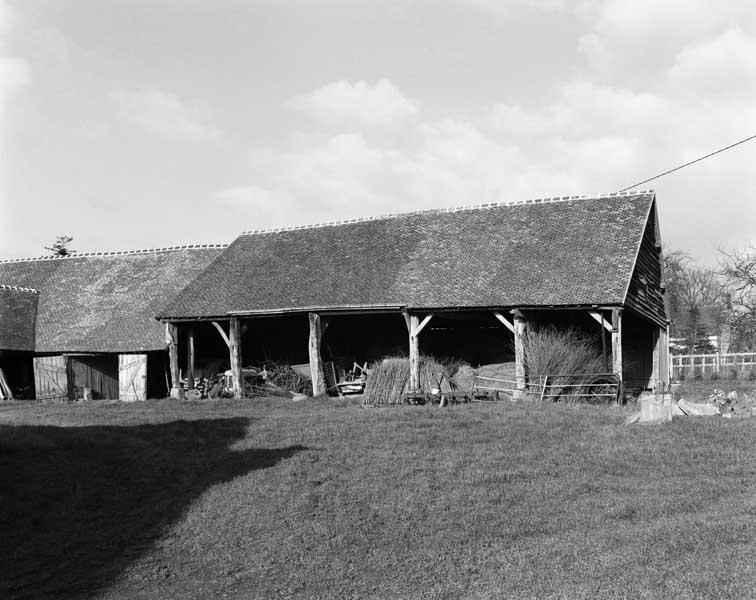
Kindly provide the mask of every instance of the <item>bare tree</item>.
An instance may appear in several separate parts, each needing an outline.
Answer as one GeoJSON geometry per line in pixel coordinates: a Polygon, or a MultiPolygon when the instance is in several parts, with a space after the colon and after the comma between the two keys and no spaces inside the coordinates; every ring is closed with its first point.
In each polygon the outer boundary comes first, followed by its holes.
{"type": "Polygon", "coordinates": [[[680,251],[666,251],[664,255],[667,304],[671,326],[672,337],[684,338],[687,351],[713,351],[709,339],[710,334],[720,336],[725,328],[731,311],[729,295],[722,285],[721,277],[716,271],[695,266],[689,255],[680,251]]]}
{"type": "Polygon", "coordinates": [[[51,251],[54,255],[59,256],[67,256],[76,252],[75,250],[68,249],[67,246],[72,240],[73,242],[73,237],[66,235],[57,237],[55,242],[53,243],[51,247],[43,247],[47,250],[51,251]]]}
{"type": "Polygon", "coordinates": [[[750,351],[756,349],[756,246],[750,245],[744,249],[730,252],[720,249],[720,271],[727,283],[731,294],[733,309],[732,324],[733,344],[737,350],[750,351]]]}

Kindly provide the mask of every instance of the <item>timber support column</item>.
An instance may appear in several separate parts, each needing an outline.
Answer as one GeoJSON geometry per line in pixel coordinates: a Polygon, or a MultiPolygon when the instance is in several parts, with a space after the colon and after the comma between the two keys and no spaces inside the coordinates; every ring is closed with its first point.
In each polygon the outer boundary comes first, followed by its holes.
{"type": "Polygon", "coordinates": [[[233,316],[230,320],[229,337],[229,342],[230,364],[232,375],[232,386],[234,399],[241,399],[244,395],[242,368],[241,343],[241,331],[239,318],[233,316]]]}
{"type": "Polygon", "coordinates": [[[316,313],[309,313],[309,342],[308,346],[309,360],[313,393],[313,397],[317,397],[326,394],[326,388],[321,351],[320,349],[323,331],[320,314],[316,313]]]}
{"type": "Polygon", "coordinates": [[[187,332],[187,365],[186,369],[187,385],[188,389],[194,389],[195,387],[194,373],[195,359],[194,328],[190,327],[187,332]]]}
{"type": "Polygon", "coordinates": [[[514,339],[515,361],[516,384],[518,392],[525,392],[527,384],[527,378],[524,343],[524,339],[527,329],[527,322],[523,314],[520,310],[515,309],[511,311],[514,322],[514,339]]]}
{"type": "Polygon", "coordinates": [[[409,391],[414,392],[419,391],[420,386],[419,365],[419,343],[417,330],[419,326],[419,317],[416,315],[409,315],[409,366],[410,372],[409,387],[409,391]]]}
{"type": "Polygon", "coordinates": [[[623,380],[623,363],[622,340],[622,309],[615,307],[612,311],[612,373],[618,377],[621,384],[623,380]]]}
{"type": "Polygon", "coordinates": [[[669,366],[669,352],[668,331],[667,327],[660,327],[656,332],[654,336],[655,344],[653,354],[653,376],[655,380],[654,390],[658,393],[663,393],[669,390],[670,379],[669,366]]]}
{"type": "Polygon", "coordinates": [[[419,336],[422,331],[432,319],[434,315],[433,313],[427,314],[421,321],[418,315],[410,315],[405,311],[403,314],[408,331],[409,337],[409,366],[410,372],[409,387],[408,391],[417,392],[421,390],[420,379],[420,365],[419,336]]]}
{"type": "Polygon", "coordinates": [[[169,357],[170,378],[171,380],[170,397],[175,399],[184,400],[184,392],[180,382],[178,359],[178,329],[176,325],[172,323],[165,323],[165,340],[168,347],[169,357]]]}

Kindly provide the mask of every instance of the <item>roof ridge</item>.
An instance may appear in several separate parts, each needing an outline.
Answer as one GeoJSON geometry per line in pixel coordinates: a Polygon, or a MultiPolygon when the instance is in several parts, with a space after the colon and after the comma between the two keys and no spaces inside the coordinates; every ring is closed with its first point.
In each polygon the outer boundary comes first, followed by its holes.
{"type": "Polygon", "coordinates": [[[275,233],[289,231],[311,229],[373,221],[424,214],[461,212],[462,211],[502,207],[507,206],[552,203],[575,200],[586,200],[615,197],[639,196],[655,193],[653,189],[636,190],[589,195],[581,195],[541,198],[516,201],[505,201],[453,207],[428,209],[401,213],[389,213],[381,215],[355,218],[351,219],[302,225],[286,226],[275,228],[243,231],[240,235],[249,235],[275,233]]]}
{"type": "Polygon", "coordinates": [[[218,243],[216,244],[194,244],[144,249],[115,251],[101,252],[93,252],[75,253],[64,256],[52,255],[25,258],[7,259],[0,260],[0,264],[21,262],[38,261],[46,261],[67,260],[85,257],[101,257],[120,256],[155,253],[167,251],[172,251],[190,249],[224,248],[228,247],[228,243],[218,243]]]}
{"type": "Polygon", "coordinates": [[[23,292],[27,292],[39,294],[39,290],[33,288],[20,286],[0,284],[0,289],[5,290],[18,291],[23,292]]]}

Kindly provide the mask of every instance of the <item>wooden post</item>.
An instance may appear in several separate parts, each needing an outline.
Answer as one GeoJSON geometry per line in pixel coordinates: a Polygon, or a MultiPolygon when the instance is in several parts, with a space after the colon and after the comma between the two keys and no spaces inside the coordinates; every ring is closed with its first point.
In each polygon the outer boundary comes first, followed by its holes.
{"type": "Polygon", "coordinates": [[[670,381],[670,364],[669,341],[669,331],[668,326],[660,328],[658,342],[657,344],[659,349],[659,382],[663,392],[669,391],[670,381]]]}
{"type": "Polygon", "coordinates": [[[410,374],[409,391],[416,392],[420,390],[419,361],[419,342],[418,337],[419,317],[413,314],[409,316],[409,364],[410,374]]]}
{"type": "Polygon", "coordinates": [[[616,308],[612,310],[612,371],[622,382],[623,378],[623,366],[622,343],[622,309],[616,308]]]}
{"type": "Polygon", "coordinates": [[[232,377],[233,394],[235,399],[241,399],[244,395],[242,368],[241,339],[240,322],[238,317],[232,317],[230,321],[229,342],[230,362],[232,377]]]}
{"type": "Polygon", "coordinates": [[[171,398],[182,400],[184,399],[184,391],[180,383],[179,367],[178,362],[178,330],[176,325],[172,323],[166,323],[165,336],[165,341],[168,346],[171,384],[170,393],[171,398]]]}
{"type": "Polygon", "coordinates": [[[524,339],[527,328],[527,322],[522,312],[516,309],[511,311],[514,319],[514,337],[515,359],[515,368],[517,391],[524,392],[527,385],[527,377],[525,360],[524,339]]]}
{"type": "Polygon", "coordinates": [[[661,354],[660,350],[661,334],[661,330],[657,328],[652,330],[651,334],[653,350],[652,357],[652,370],[648,386],[656,393],[663,393],[660,374],[661,374],[661,354]]]}
{"type": "Polygon", "coordinates": [[[321,318],[318,313],[309,313],[309,324],[310,328],[308,350],[312,384],[313,390],[313,397],[321,396],[326,393],[325,379],[320,348],[322,336],[322,327],[321,318]]]}
{"type": "Polygon", "coordinates": [[[188,389],[195,389],[194,373],[195,359],[194,336],[194,328],[189,326],[187,333],[187,365],[186,369],[187,379],[187,385],[188,389]]]}

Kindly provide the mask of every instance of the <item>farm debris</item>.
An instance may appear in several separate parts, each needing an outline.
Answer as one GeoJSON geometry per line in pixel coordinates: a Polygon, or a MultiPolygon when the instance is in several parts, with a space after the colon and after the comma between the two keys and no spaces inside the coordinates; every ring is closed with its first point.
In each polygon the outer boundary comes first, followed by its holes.
{"type": "Polygon", "coordinates": [[[744,393],[740,396],[737,391],[732,391],[727,394],[720,390],[715,390],[709,397],[709,401],[718,406],[722,416],[726,418],[731,418],[750,417],[756,415],[756,389],[750,395],[744,393]]]}
{"type": "Polygon", "coordinates": [[[672,402],[671,395],[657,396],[651,393],[643,394],[640,399],[641,409],[627,418],[625,424],[669,421],[674,416],[720,416],[724,418],[739,418],[756,416],[756,389],[750,394],[739,395],[736,391],[732,391],[727,394],[720,390],[715,390],[709,396],[706,402],[692,402],[681,398],[676,403],[672,402]]]}
{"type": "Polygon", "coordinates": [[[365,388],[367,377],[369,373],[367,362],[362,365],[354,362],[351,370],[345,372],[343,376],[336,385],[339,395],[346,394],[363,393],[365,388]]]}
{"type": "MultiPolygon", "coordinates": [[[[243,367],[242,372],[244,397],[267,396],[275,396],[292,397],[301,394],[307,395],[311,393],[311,384],[309,380],[294,371],[291,366],[285,363],[279,363],[268,361],[261,365],[243,367]]],[[[185,398],[190,400],[228,398],[233,397],[232,376],[231,370],[226,370],[205,378],[200,377],[194,380],[194,388],[189,389],[187,380],[181,380],[185,390],[185,398]]]]}
{"type": "Polygon", "coordinates": [[[716,416],[721,414],[719,409],[715,404],[701,403],[695,403],[689,402],[684,399],[680,399],[676,404],[680,408],[684,415],[691,416],[716,416]]]}

